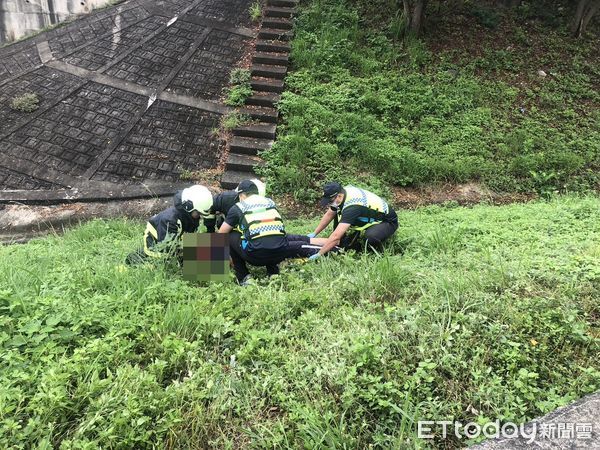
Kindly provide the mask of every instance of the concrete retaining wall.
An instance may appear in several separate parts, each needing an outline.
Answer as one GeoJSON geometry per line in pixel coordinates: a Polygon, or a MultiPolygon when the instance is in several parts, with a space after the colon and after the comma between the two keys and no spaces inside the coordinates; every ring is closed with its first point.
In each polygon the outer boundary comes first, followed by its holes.
{"type": "Polygon", "coordinates": [[[52,25],[59,23],[76,14],[87,13],[95,8],[103,6],[111,2],[111,0],[0,0],[0,43],[12,41],[52,25]]]}

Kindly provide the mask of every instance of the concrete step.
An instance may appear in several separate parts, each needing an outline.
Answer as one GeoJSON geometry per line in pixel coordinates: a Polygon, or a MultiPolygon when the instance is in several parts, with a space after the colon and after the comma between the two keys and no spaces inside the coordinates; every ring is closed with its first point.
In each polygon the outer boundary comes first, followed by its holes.
{"type": "Polygon", "coordinates": [[[252,172],[255,166],[259,166],[265,163],[257,156],[251,155],[246,155],[234,154],[230,153],[227,160],[226,165],[226,171],[231,170],[231,171],[246,172],[252,172]]]}
{"type": "Polygon", "coordinates": [[[265,17],[262,22],[262,27],[265,28],[284,30],[291,30],[293,27],[293,22],[291,18],[271,17],[265,17]]]}
{"type": "Polygon", "coordinates": [[[272,78],[281,80],[285,78],[287,71],[287,66],[269,65],[257,64],[253,64],[251,68],[251,75],[257,77],[272,78]]]}
{"type": "Polygon", "coordinates": [[[279,94],[271,92],[256,92],[250,97],[246,99],[246,105],[269,107],[275,107],[276,103],[280,100],[281,96],[279,94]]]}
{"type": "Polygon", "coordinates": [[[245,126],[241,126],[233,129],[233,135],[237,136],[254,138],[269,139],[275,139],[276,125],[271,123],[266,124],[262,123],[263,124],[253,124],[245,126]]]}
{"type": "Polygon", "coordinates": [[[290,44],[288,42],[270,39],[259,39],[256,43],[255,48],[257,52],[264,52],[289,53],[291,50],[290,44]]]}
{"type": "Polygon", "coordinates": [[[253,57],[253,63],[256,64],[274,65],[281,66],[287,66],[289,62],[289,53],[276,53],[260,52],[256,52],[253,57]]]}
{"type": "Polygon", "coordinates": [[[266,78],[252,78],[250,83],[253,91],[258,92],[268,92],[283,93],[284,83],[282,80],[266,78]]]}
{"type": "Polygon", "coordinates": [[[274,108],[266,107],[258,107],[254,106],[240,109],[241,113],[249,116],[253,119],[266,123],[277,123],[278,115],[278,110],[274,108]]]}
{"type": "Polygon", "coordinates": [[[262,139],[234,136],[231,140],[229,146],[230,153],[241,154],[256,155],[258,152],[267,150],[271,148],[273,143],[272,139],[262,139]]]}
{"type": "Polygon", "coordinates": [[[267,4],[270,6],[277,7],[282,7],[295,8],[298,4],[298,0],[268,0],[267,4]]]}
{"type": "Polygon", "coordinates": [[[264,11],[266,17],[275,17],[290,18],[294,15],[295,11],[295,7],[285,7],[271,6],[267,6],[264,11]]]}
{"type": "Polygon", "coordinates": [[[287,30],[282,30],[266,28],[261,28],[258,35],[258,39],[263,40],[273,40],[290,41],[293,35],[291,31],[287,30]]]}
{"type": "Polygon", "coordinates": [[[256,174],[252,171],[238,171],[226,170],[223,174],[221,180],[221,185],[223,189],[235,189],[241,181],[256,178],[256,174]]]}

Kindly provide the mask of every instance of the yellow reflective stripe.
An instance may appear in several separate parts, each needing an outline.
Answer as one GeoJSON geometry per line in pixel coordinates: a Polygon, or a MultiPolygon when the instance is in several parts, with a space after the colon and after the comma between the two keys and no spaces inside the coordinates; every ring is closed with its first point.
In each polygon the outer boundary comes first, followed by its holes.
{"type": "MultiPolygon", "coordinates": [[[[338,211],[338,220],[341,220],[342,212],[346,207],[355,206],[362,206],[378,213],[385,214],[389,213],[389,208],[386,202],[379,196],[369,191],[351,186],[346,186],[345,189],[346,193],[346,197],[344,200],[344,205],[341,210],[338,211]]],[[[374,225],[381,223],[383,220],[377,220],[373,221],[367,222],[363,225],[351,226],[348,231],[357,232],[361,232],[374,225]]]]}
{"type": "Polygon", "coordinates": [[[246,214],[246,219],[249,224],[252,224],[253,222],[267,220],[281,219],[277,211],[273,209],[274,210],[270,210],[256,213],[252,212],[246,214]]]}
{"type": "Polygon", "coordinates": [[[384,214],[390,211],[386,202],[380,197],[369,191],[351,186],[345,186],[346,196],[343,209],[349,206],[353,206],[357,205],[366,207],[373,210],[384,214]]]}
{"type": "Polygon", "coordinates": [[[156,242],[158,240],[158,236],[157,231],[152,224],[148,221],[145,231],[143,239],[143,250],[145,254],[151,257],[157,258],[163,255],[159,252],[154,251],[148,247],[147,243],[148,239],[148,236],[152,236],[156,242]]]}
{"type": "Polygon", "coordinates": [[[251,236],[252,241],[253,240],[259,238],[266,237],[264,236],[279,235],[285,235],[285,233],[281,230],[272,230],[268,231],[262,231],[258,234],[254,236],[251,236]]]}
{"type": "Polygon", "coordinates": [[[372,226],[378,224],[382,222],[380,221],[376,221],[374,222],[366,223],[365,225],[361,226],[352,226],[348,229],[350,230],[353,231],[363,231],[372,226]]]}

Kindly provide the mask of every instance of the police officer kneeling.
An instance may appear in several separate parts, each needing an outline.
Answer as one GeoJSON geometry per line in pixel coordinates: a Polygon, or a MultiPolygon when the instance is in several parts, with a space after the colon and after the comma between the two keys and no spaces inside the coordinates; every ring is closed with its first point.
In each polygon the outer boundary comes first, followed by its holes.
{"type": "Polygon", "coordinates": [[[246,262],[256,266],[265,266],[269,275],[279,274],[278,264],[288,258],[295,258],[308,257],[319,252],[320,246],[312,245],[309,237],[301,235],[287,235],[281,216],[274,202],[269,198],[259,195],[257,187],[250,179],[241,182],[236,190],[239,194],[240,201],[230,209],[218,233],[230,233],[230,253],[238,283],[244,286],[248,284],[250,277],[246,262]],[[231,233],[238,226],[242,233],[231,233]]]}
{"type": "Polygon", "coordinates": [[[363,189],[349,185],[344,187],[339,182],[329,182],[324,187],[324,193],[320,206],[329,206],[328,210],[323,217],[314,232],[309,235],[313,237],[317,235],[334,220],[334,230],[327,240],[318,254],[313,255],[310,259],[315,259],[331,250],[338,245],[343,248],[356,250],[367,249],[382,251],[384,241],[394,234],[398,227],[398,220],[396,212],[380,197],[375,194],[363,189]]]}

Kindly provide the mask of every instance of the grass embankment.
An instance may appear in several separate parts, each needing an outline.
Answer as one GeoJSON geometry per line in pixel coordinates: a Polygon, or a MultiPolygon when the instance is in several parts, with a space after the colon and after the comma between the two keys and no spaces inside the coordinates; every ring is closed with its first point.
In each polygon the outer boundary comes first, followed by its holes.
{"type": "Polygon", "coordinates": [[[392,186],[416,186],[433,183],[477,181],[496,191],[547,194],[554,191],[583,191],[597,188],[600,180],[600,31],[595,25],[584,39],[572,39],[567,32],[572,3],[542,2],[528,3],[513,11],[497,7],[487,7],[484,2],[429,2],[428,23],[422,40],[399,40],[402,22],[392,1],[357,2],[349,0],[321,0],[307,2],[297,20],[291,55],[293,65],[280,106],[284,122],[279,128],[279,138],[272,150],[264,153],[272,187],[282,192],[294,192],[298,200],[314,200],[323,181],[335,178],[365,185],[391,199],[389,191],[392,186]]]}
{"type": "MultiPolygon", "coordinates": [[[[381,256],[340,256],[286,267],[280,277],[243,289],[233,284],[191,285],[169,267],[118,269],[126,254],[138,245],[143,225],[126,221],[93,221],[58,237],[34,241],[25,245],[0,247],[0,448],[145,448],[151,444],[173,448],[234,448],[244,447],[345,448],[417,446],[459,446],[457,441],[416,442],[414,420],[528,420],[600,388],[600,304],[600,198],[563,198],[548,202],[499,207],[447,208],[436,206],[400,213],[400,228],[394,246],[397,253],[381,256]]],[[[315,222],[295,222],[291,228],[302,233],[312,229],[315,222]]]]}

